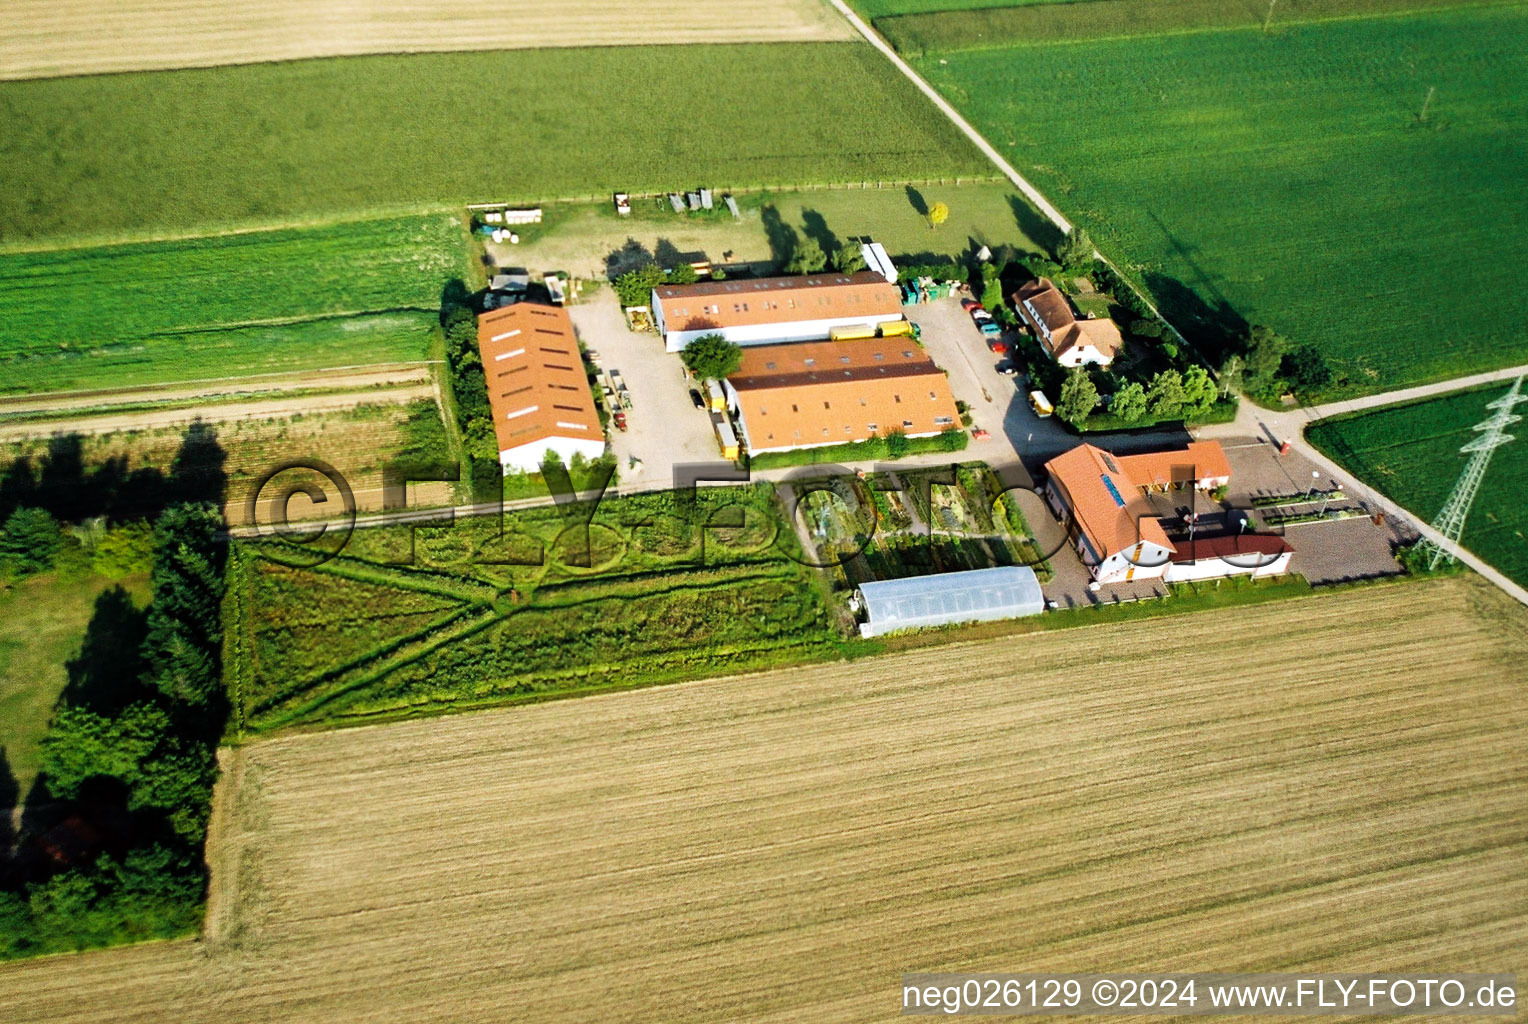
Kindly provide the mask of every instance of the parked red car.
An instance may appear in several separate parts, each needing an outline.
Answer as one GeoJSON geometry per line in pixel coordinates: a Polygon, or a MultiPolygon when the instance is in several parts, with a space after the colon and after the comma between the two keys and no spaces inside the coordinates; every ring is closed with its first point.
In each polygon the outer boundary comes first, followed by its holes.
{"type": "Polygon", "coordinates": [[[623,432],[627,431],[627,420],[624,411],[617,410],[612,415],[613,422],[617,429],[623,432]]]}
{"type": "Polygon", "coordinates": [[[992,352],[1001,354],[1007,352],[1008,348],[1007,343],[999,337],[990,337],[988,340],[988,347],[992,352]]]}

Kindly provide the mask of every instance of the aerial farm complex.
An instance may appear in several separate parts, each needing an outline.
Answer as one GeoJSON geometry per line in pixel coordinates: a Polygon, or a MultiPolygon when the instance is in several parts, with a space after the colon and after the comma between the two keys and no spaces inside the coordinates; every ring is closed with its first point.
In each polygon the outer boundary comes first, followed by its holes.
{"type": "Polygon", "coordinates": [[[1068,1014],[1222,1012],[1226,976],[1266,976],[1236,1012],[1305,1014],[1300,978],[1459,978],[1477,1005],[1416,1004],[1407,1013],[1505,1012],[1528,968],[1528,502],[1527,220],[1528,0],[735,0],[526,1],[508,12],[402,0],[84,5],[12,4],[0,60],[0,1022],[830,1022],[1041,1009],[1016,982],[1002,1008],[972,1003],[970,986],[1047,969],[1068,1014]],[[1135,986],[1135,1003],[1112,1005],[1093,979],[1135,986]]]}

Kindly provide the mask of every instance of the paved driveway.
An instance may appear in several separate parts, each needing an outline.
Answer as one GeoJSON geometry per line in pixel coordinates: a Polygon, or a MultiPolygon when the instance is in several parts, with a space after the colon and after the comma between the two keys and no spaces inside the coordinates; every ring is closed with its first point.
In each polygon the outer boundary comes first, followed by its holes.
{"type": "Polygon", "coordinates": [[[612,290],[603,289],[589,301],[568,308],[584,346],[598,354],[600,371],[618,370],[627,383],[634,406],[627,413],[628,431],[623,433],[610,426],[611,447],[618,460],[621,492],[674,487],[674,465],[690,463],[717,463],[723,461],[708,414],[693,407],[679,355],[666,352],[657,334],[631,332],[627,327],[612,290]],[[640,468],[633,467],[631,459],[640,460],[640,468]]]}

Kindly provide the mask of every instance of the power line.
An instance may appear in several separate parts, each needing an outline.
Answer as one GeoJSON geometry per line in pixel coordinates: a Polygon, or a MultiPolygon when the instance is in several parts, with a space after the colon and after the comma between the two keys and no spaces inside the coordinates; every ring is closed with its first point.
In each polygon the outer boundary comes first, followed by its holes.
{"type": "MultiPolygon", "coordinates": [[[[1440,533],[1455,545],[1459,545],[1465,522],[1495,450],[1515,439],[1504,431],[1507,427],[1523,419],[1512,411],[1519,403],[1528,402],[1528,395],[1522,394],[1522,386],[1528,375],[1520,375],[1506,394],[1486,405],[1494,414],[1473,428],[1479,434],[1459,449],[1471,457],[1449,498],[1432,525],[1440,533]]],[[[1453,563],[1455,556],[1441,545],[1430,540],[1425,542],[1430,551],[1429,568],[1436,569],[1446,561],[1453,563]]]]}

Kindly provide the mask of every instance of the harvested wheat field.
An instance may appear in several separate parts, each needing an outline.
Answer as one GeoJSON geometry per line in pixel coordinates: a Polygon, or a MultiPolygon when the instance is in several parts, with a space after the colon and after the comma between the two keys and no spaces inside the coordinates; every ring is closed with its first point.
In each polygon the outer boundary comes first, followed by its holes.
{"type": "Polygon", "coordinates": [[[1528,969],[1528,714],[1522,690],[1528,635],[1521,609],[1473,579],[1455,580],[1322,595],[1226,615],[1170,618],[914,651],[884,659],[640,691],[616,696],[262,742],[229,755],[211,846],[215,892],[207,939],[0,967],[0,1018],[9,1021],[853,1021],[893,1019],[903,970],[1528,969]]]}
{"type": "Polygon", "coordinates": [[[457,0],[118,0],[111,7],[109,31],[81,32],[80,27],[101,15],[100,7],[77,0],[6,0],[7,28],[0,40],[0,80],[367,54],[664,43],[713,43],[842,40],[853,38],[852,29],[822,0],[773,0],[766,6],[744,0],[630,0],[617,6],[598,0],[524,0],[499,8],[457,0]]]}

